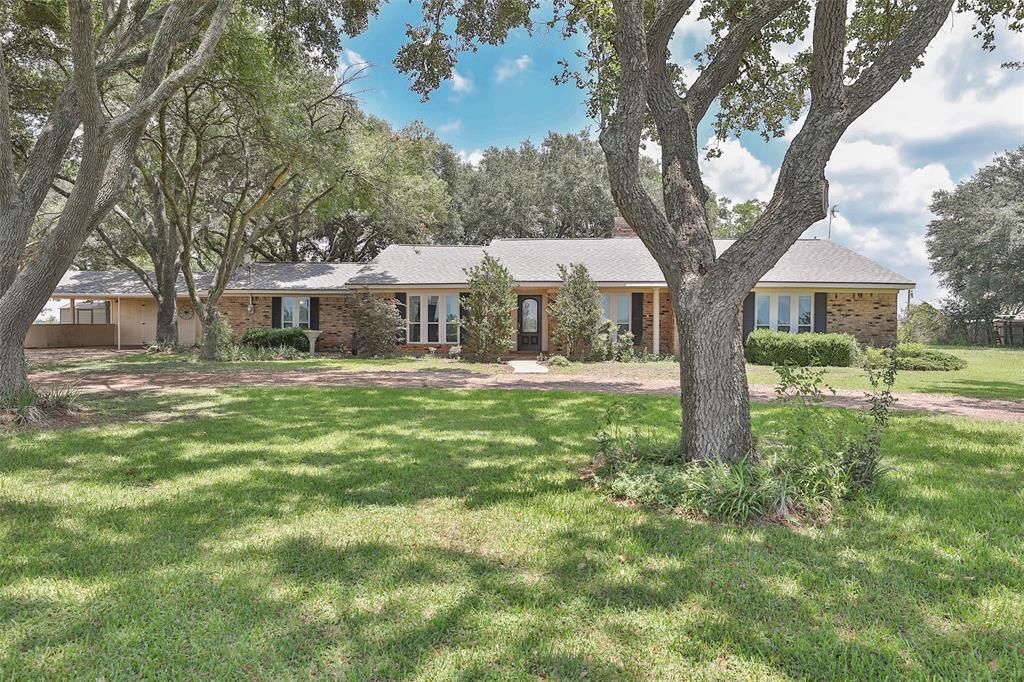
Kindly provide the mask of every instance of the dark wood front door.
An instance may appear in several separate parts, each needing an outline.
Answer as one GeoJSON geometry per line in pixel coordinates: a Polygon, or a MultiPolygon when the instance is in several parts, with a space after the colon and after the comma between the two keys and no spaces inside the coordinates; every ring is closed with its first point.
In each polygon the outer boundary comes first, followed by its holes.
{"type": "Polygon", "coordinates": [[[517,349],[521,351],[541,351],[542,321],[541,296],[518,296],[518,326],[517,349]]]}

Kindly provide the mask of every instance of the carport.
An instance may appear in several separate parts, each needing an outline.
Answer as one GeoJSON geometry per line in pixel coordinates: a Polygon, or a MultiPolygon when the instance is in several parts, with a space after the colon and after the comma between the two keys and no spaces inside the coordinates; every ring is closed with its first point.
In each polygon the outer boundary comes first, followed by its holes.
{"type": "MultiPolygon", "coordinates": [[[[25,348],[79,348],[92,347],[117,349],[139,347],[155,342],[156,332],[157,303],[147,287],[135,273],[120,271],[68,271],[50,298],[59,301],[70,301],[71,310],[75,312],[65,322],[33,324],[25,340],[25,348]],[[104,323],[94,324],[80,319],[77,309],[82,302],[104,302],[109,308],[109,316],[101,316],[104,323]]],[[[179,341],[184,344],[194,343],[198,335],[198,320],[192,313],[190,301],[184,297],[184,283],[180,283],[178,304],[179,314],[179,341]]]]}

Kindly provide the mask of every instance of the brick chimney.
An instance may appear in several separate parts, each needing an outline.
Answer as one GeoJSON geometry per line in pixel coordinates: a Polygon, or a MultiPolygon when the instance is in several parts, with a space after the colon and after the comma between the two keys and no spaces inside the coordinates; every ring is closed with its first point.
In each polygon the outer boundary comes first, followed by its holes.
{"type": "Polygon", "coordinates": [[[635,238],[638,236],[635,232],[629,225],[624,218],[620,216],[616,216],[614,219],[614,223],[612,233],[612,238],[635,238]]]}

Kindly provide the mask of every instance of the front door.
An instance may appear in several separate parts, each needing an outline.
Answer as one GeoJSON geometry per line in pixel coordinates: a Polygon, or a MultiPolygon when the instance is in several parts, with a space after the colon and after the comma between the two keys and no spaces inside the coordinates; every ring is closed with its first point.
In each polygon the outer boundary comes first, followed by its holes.
{"type": "Polygon", "coordinates": [[[522,351],[541,351],[541,296],[518,296],[518,333],[517,350],[522,351]]]}

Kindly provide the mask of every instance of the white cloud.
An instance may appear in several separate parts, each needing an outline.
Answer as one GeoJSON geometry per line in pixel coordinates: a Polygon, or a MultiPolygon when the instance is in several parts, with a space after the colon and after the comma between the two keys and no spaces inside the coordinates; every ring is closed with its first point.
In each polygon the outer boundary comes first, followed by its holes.
{"type": "Polygon", "coordinates": [[[908,174],[902,175],[882,208],[893,211],[911,214],[927,215],[932,195],[935,191],[953,189],[954,183],[949,172],[943,164],[933,163],[914,170],[908,174]]]}
{"type": "Polygon", "coordinates": [[[455,132],[461,129],[462,123],[462,119],[453,119],[439,126],[437,130],[442,133],[446,133],[455,132]]]}
{"type": "Polygon", "coordinates": [[[857,140],[849,142],[840,142],[835,149],[827,166],[828,174],[861,171],[877,171],[900,167],[899,153],[895,146],[885,144],[881,144],[865,140],[857,140]]]}
{"type": "Polygon", "coordinates": [[[372,65],[358,53],[350,49],[344,49],[339,56],[339,65],[342,69],[353,68],[361,69],[368,68],[372,65]]]}
{"type": "Polygon", "coordinates": [[[461,75],[457,70],[453,70],[451,80],[453,92],[464,93],[472,91],[473,87],[473,81],[468,77],[461,75]]]}
{"type": "Polygon", "coordinates": [[[524,54],[514,60],[503,59],[495,69],[495,82],[499,84],[514,77],[519,74],[524,72],[531,64],[533,59],[528,55],[524,54]]]}
{"type": "Polygon", "coordinates": [[[645,156],[659,163],[660,163],[662,151],[660,143],[650,140],[644,140],[642,144],[640,151],[641,156],[645,156]]]}
{"type": "Polygon", "coordinates": [[[771,167],[759,160],[737,140],[731,139],[716,143],[721,153],[720,157],[709,160],[701,159],[704,182],[719,196],[725,196],[740,201],[752,198],[767,200],[771,196],[776,175],[771,167]]]}
{"type": "Polygon", "coordinates": [[[478,167],[483,159],[484,155],[481,149],[477,148],[467,153],[465,150],[458,150],[458,156],[461,161],[474,167],[478,167]]]}
{"type": "Polygon", "coordinates": [[[980,41],[971,34],[972,17],[958,13],[949,19],[924,56],[924,66],[916,71],[909,81],[897,83],[887,95],[867,112],[851,127],[849,135],[870,137],[887,136],[905,141],[920,140],[942,140],[962,132],[989,126],[1022,127],[1024,123],[1024,73],[997,68],[999,62],[1019,58],[1021,46],[1018,37],[1001,30],[997,34],[997,54],[982,53],[980,41]]]}
{"type": "Polygon", "coordinates": [[[907,254],[913,262],[919,265],[927,266],[929,263],[928,253],[925,234],[921,234],[913,235],[907,238],[904,243],[907,254]]]}

